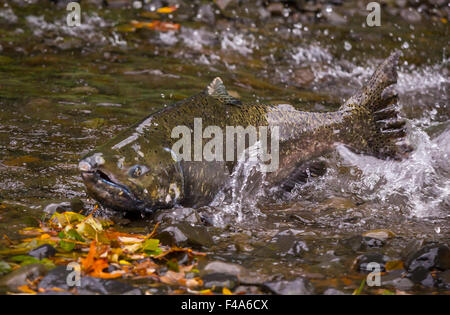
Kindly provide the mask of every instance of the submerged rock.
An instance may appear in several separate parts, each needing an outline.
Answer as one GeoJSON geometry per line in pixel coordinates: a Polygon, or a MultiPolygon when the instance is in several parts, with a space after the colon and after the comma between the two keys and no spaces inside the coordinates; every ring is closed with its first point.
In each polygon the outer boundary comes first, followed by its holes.
{"type": "Polygon", "coordinates": [[[2,287],[11,290],[15,290],[19,287],[28,284],[28,281],[33,281],[39,277],[44,275],[48,272],[44,265],[40,264],[31,264],[22,267],[8,274],[2,278],[0,278],[0,292],[2,287]]]}
{"type": "Polygon", "coordinates": [[[44,245],[38,247],[28,252],[28,255],[36,258],[37,259],[41,260],[45,258],[53,257],[56,253],[56,249],[52,246],[48,244],[44,244],[44,245]]]}
{"type": "Polygon", "coordinates": [[[276,294],[283,295],[309,295],[314,294],[314,289],[311,283],[307,280],[302,278],[297,278],[299,279],[291,280],[292,281],[284,280],[264,283],[264,285],[267,289],[276,294]]]}

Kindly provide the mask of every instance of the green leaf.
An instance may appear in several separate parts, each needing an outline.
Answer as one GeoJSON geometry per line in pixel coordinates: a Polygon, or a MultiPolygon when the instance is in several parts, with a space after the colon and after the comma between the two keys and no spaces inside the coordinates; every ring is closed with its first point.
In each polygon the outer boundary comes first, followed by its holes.
{"type": "Polygon", "coordinates": [[[151,251],[147,251],[146,249],[145,253],[148,255],[152,256],[156,256],[162,253],[163,252],[160,248],[156,248],[158,249],[151,251]]]}
{"type": "Polygon", "coordinates": [[[22,266],[30,265],[31,264],[40,263],[40,260],[34,257],[26,255],[18,255],[10,258],[9,258],[11,261],[19,263],[22,266]]]}
{"type": "Polygon", "coordinates": [[[77,241],[83,242],[85,241],[82,237],[75,229],[70,229],[66,234],[67,238],[70,239],[77,241]]]}
{"type": "Polygon", "coordinates": [[[142,246],[142,249],[147,252],[148,251],[157,251],[155,250],[159,249],[159,240],[157,239],[148,239],[145,241],[144,242],[142,246]]]}
{"type": "Polygon", "coordinates": [[[177,272],[179,272],[179,268],[178,261],[176,259],[172,259],[167,262],[167,265],[170,271],[171,270],[177,272]]]}
{"type": "Polygon", "coordinates": [[[69,242],[61,240],[59,243],[59,247],[63,250],[67,252],[69,252],[73,250],[75,248],[76,244],[72,242],[69,242]]]}
{"type": "Polygon", "coordinates": [[[361,283],[359,288],[354,291],[352,295],[360,295],[365,285],[366,278],[364,278],[361,283]]]}

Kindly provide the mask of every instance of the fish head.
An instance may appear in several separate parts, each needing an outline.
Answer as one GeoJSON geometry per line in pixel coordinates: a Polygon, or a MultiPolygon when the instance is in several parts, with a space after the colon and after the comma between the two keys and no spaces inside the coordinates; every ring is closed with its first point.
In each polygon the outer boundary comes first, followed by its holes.
{"type": "Polygon", "coordinates": [[[79,169],[88,193],[92,197],[106,207],[120,211],[129,212],[152,213],[158,209],[174,207],[183,196],[183,177],[180,165],[173,157],[170,149],[162,148],[143,153],[138,146],[127,146],[119,150],[109,149],[104,150],[100,149],[83,158],[79,163],[79,169]]]}

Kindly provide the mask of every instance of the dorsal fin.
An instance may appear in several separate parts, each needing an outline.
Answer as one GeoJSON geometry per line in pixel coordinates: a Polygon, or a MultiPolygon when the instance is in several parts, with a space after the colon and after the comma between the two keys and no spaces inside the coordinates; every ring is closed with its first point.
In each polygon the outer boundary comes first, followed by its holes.
{"type": "Polygon", "coordinates": [[[235,98],[228,93],[225,87],[221,78],[217,77],[208,85],[207,89],[207,93],[212,97],[227,105],[241,106],[243,104],[242,103],[239,99],[235,98]]]}

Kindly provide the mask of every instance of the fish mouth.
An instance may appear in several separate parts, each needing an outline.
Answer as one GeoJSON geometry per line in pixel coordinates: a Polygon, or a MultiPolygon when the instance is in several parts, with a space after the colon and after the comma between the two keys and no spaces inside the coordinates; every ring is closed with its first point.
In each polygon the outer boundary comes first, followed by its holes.
{"type": "Polygon", "coordinates": [[[96,169],[91,171],[82,171],[81,175],[87,190],[88,194],[104,206],[113,210],[130,212],[153,213],[158,207],[142,200],[138,198],[124,185],[115,180],[103,170],[96,169]]]}

